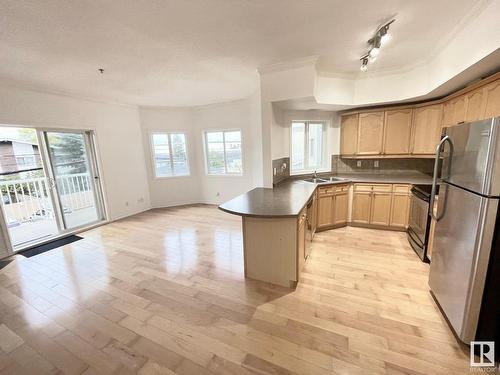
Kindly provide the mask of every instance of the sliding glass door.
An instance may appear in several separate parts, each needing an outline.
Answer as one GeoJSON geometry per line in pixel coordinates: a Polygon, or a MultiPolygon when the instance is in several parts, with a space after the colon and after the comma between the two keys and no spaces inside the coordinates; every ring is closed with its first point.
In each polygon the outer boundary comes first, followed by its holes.
{"type": "Polygon", "coordinates": [[[1,202],[5,224],[8,230],[12,246],[15,251],[37,244],[104,220],[100,182],[95,157],[92,132],[86,131],[39,130],[22,128],[0,127],[0,184],[1,202]]]}

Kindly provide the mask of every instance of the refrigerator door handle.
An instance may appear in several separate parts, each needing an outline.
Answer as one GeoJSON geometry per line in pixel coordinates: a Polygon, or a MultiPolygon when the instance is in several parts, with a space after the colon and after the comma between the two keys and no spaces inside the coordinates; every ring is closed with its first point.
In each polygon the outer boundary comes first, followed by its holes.
{"type": "MultiPolygon", "coordinates": [[[[430,202],[430,213],[432,218],[437,221],[441,219],[444,214],[444,209],[443,214],[439,217],[434,214],[434,204],[435,200],[439,166],[439,162],[441,151],[445,143],[448,142],[450,147],[449,163],[451,163],[451,159],[453,152],[453,144],[449,136],[447,135],[442,138],[438,145],[436,147],[434,168],[431,193],[430,202]]],[[[447,170],[450,171],[450,164],[447,170]]]]}

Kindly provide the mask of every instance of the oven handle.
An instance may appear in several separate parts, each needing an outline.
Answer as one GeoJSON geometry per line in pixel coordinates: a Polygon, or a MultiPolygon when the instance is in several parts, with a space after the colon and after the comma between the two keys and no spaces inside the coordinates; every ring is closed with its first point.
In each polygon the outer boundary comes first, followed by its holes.
{"type": "MultiPolygon", "coordinates": [[[[451,164],[451,157],[453,153],[453,144],[449,136],[444,136],[436,147],[434,168],[433,175],[431,195],[429,205],[430,203],[430,212],[431,216],[434,220],[438,221],[442,218],[444,214],[444,209],[443,211],[443,215],[437,217],[434,213],[434,205],[436,193],[436,189],[438,176],[439,162],[441,150],[445,143],[448,142],[450,146],[450,152],[449,159],[451,164]]],[[[448,170],[452,167],[449,166],[448,170]]]]}

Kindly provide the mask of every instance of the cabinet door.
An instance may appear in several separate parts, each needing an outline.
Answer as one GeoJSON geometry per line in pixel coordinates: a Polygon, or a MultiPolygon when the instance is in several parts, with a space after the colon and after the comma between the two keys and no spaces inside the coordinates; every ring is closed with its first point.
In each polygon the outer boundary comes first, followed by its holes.
{"type": "Polygon", "coordinates": [[[402,109],[398,110],[385,111],[384,126],[384,142],[383,153],[391,155],[405,154],[409,154],[412,117],[412,109],[402,109]]]}
{"type": "Polygon", "coordinates": [[[356,223],[369,224],[370,222],[370,216],[372,196],[372,192],[356,192],[356,190],[353,194],[352,218],[352,222],[356,223]]]}
{"type": "Polygon", "coordinates": [[[440,104],[416,108],[414,111],[413,132],[412,137],[412,154],[422,155],[435,154],[435,149],[440,140],[442,119],[443,106],[440,104]]]}
{"type": "Polygon", "coordinates": [[[389,226],[390,222],[391,200],[391,193],[383,193],[375,192],[372,193],[371,216],[370,224],[378,225],[389,226]]]}
{"type": "Polygon", "coordinates": [[[300,221],[302,220],[299,219],[299,224],[297,238],[298,244],[297,242],[298,260],[298,271],[299,273],[302,269],[305,261],[305,244],[306,238],[305,234],[306,228],[306,224],[305,220],[300,221]]]}
{"type": "Polygon", "coordinates": [[[340,151],[341,155],[354,155],[356,154],[358,139],[358,113],[353,115],[343,116],[341,119],[341,132],[340,151]]]}
{"type": "Polygon", "coordinates": [[[500,80],[498,80],[488,85],[484,88],[485,102],[485,109],[484,116],[481,118],[484,119],[500,116],[500,80]]]}
{"type": "Polygon", "coordinates": [[[467,97],[466,95],[462,95],[452,100],[453,104],[453,120],[454,124],[458,124],[464,122],[466,118],[467,104],[467,97]]]}
{"type": "Polygon", "coordinates": [[[384,112],[375,112],[371,113],[363,113],[359,114],[358,137],[358,144],[357,155],[377,155],[382,153],[383,139],[383,126],[384,112]]]}
{"type": "Polygon", "coordinates": [[[410,198],[409,194],[394,193],[392,199],[392,206],[391,211],[390,226],[403,229],[406,229],[408,225],[409,209],[410,198]]]}
{"type": "Polygon", "coordinates": [[[481,88],[466,94],[467,98],[467,109],[465,121],[469,122],[479,120],[483,118],[484,110],[485,110],[484,105],[485,105],[484,98],[484,88],[481,88]]]}
{"type": "Polygon", "coordinates": [[[335,193],[334,197],[333,208],[333,224],[336,225],[346,224],[347,220],[348,208],[348,192],[348,191],[335,193]]]}
{"type": "Polygon", "coordinates": [[[443,104],[443,112],[442,123],[442,127],[449,127],[455,125],[454,122],[454,105],[453,101],[449,100],[443,104]]]}
{"type": "Polygon", "coordinates": [[[333,213],[332,211],[334,198],[332,194],[327,196],[319,196],[318,199],[317,228],[327,227],[333,225],[333,213]]]}

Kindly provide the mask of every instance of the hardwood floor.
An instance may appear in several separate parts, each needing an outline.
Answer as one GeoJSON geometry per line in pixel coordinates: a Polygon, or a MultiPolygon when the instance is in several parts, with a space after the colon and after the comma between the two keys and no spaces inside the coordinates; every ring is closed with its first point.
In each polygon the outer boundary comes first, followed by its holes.
{"type": "Polygon", "coordinates": [[[211,374],[440,374],[469,373],[468,350],[457,343],[429,294],[427,283],[428,266],[420,262],[409,246],[403,233],[356,228],[343,228],[316,234],[312,252],[301,275],[301,280],[295,291],[243,278],[241,218],[221,212],[211,205],[149,211],[84,233],[84,239],[32,258],[18,257],[0,272],[0,374],[63,374],[211,374]]]}

